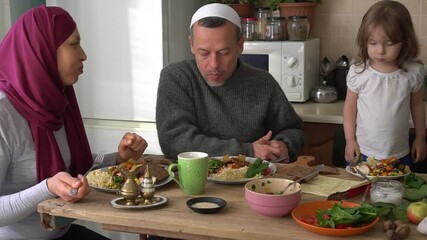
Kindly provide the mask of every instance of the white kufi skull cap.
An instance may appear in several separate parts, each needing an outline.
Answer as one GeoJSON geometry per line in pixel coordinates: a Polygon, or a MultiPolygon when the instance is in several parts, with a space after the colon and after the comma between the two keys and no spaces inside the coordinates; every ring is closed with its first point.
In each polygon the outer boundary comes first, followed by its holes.
{"type": "Polygon", "coordinates": [[[241,29],[241,23],[240,18],[234,9],[229,6],[225,4],[215,3],[211,3],[213,4],[208,4],[203,6],[196,11],[191,19],[190,30],[193,25],[193,24],[201,19],[208,17],[217,17],[225,19],[231,22],[237,26],[241,29]]]}

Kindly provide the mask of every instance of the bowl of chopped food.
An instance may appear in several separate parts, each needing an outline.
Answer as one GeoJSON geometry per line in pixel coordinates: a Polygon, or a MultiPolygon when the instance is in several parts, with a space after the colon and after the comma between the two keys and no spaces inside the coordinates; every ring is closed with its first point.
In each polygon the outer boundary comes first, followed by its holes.
{"type": "Polygon", "coordinates": [[[206,214],[210,214],[215,213],[219,211],[226,206],[226,201],[223,199],[215,197],[197,197],[199,198],[194,198],[190,199],[186,202],[187,206],[192,210],[197,213],[206,214]]]}
{"type": "Polygon", "coordinates": [[[281,217],[290,213],[293,208],[297,207],[299,202],[301,199],[301,185],[297,183],[285,189],[285,187],[295,182],[291,180],[278,178],[265,178],[253,180],[245,184],[245,197],[251,209],[263,215],[271,217],[281,217]]]}
{"type": "Polygon", "coordinates": [[[335,236],[351,236],[361,234],[373,228],[378,221],[379,221],[378,212],[376,208],[369,204],[360,205],[359,203],[343,201],[316,201],[312,202],[308,202],[300,205],[294,209],[293,208],[292,215],[293,219],[302,227],[308,230],[322,235],[335,236]]]}

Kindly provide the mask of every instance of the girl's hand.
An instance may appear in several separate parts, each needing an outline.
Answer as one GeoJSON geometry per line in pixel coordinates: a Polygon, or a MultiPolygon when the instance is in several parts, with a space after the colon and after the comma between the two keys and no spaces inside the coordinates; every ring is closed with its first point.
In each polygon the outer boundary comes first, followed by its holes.
{"type": "Polygon", "coordinates": [[[129,133],[129,132],[124,135],[119,144],[118,149],[118,156],[117,163],[122,163],[120,162],[126,161],[131,158],[133,158],[137,160],[141,157],[146,148],[147,148],[148,144],[142,137],[135,133],[129,133]]]}
{"type": "Polygon", "coordinates": [[[359,156],[360,154],[360,149],[358,144],[355,140],[353,141],[348,141],[346,142],[345,153],[345,160],[349,163],[351,163],[353,160],[355,156],[359,156]]]}
{"type": "Polygon", "coordinates": [[[89,194],[91,189],[88,184],[87,179],[83,175],[79,174],[77,178],[72,177],[69,173],[65,172],[58,172],[57,174],[47,180],[47,185],[50,192],[59,197],[65,201],[70,202],[75,202],[83,198],[89,194]],[[74,191],[76,191],[72,194],[69,194],[74,191]]]}
{"type": "Polygon", "coordinates": [[[422,161],[426,160],[425,159],[427,154],[427,150],[426,143],[424,138],[415,138],[411,149],[411,153],[413,160],[414,163],[422,161]]]}

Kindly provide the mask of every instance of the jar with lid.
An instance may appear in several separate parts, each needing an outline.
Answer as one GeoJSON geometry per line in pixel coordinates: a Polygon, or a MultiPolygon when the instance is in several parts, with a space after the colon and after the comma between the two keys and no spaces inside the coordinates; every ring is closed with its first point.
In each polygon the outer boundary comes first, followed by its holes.
{"type": "Polygon", "coordinates": [[[270,18],[272,14],[270,8],[258,8],[256,9],[255,10],[255,15],[257,18],[257,31],[258,39],[261,40],[265,40],[266,38],[266,29],[267,19],[269,16],[270,18]]]}
{"type": "Polygon", "coordinates": [[[277,41],[284,40],[285,38],[284,25],[285,27],[285,18],[283,17],[269,17],[268,19],[267,17],[266,30],[266,40],[273,41],[277,41]]]}
{"type": "Polygon", "coordinates": [[[377,202],[392,203],[397,206],[398,206],[402,204],[404,188],[402,184],[399,182],[395,180],[378,180],[380,181],[373,182],[370,191],[370,201],[372,204],[377,202]]]}
{"type": "Polygon", "coordinates": [[[292,41],[304,41],[308,38],[310,30],[310,25],[308,21],[306,16],[289,16],[288,19],[287,25],[287,29],[288,39],[292,41]]]}
{"type": "Polygon", "coordinates": [[[243,18],[242,21],[242,26],[243,34],[245,38],[245,40],[250,41],[252,41],[257,40],[257,36],[256,29],[257,18],[243,18]]]}

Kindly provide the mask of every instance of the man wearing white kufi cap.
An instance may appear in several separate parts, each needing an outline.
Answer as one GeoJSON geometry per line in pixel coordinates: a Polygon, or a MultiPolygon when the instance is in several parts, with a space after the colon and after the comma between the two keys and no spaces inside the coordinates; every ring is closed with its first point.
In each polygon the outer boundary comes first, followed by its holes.
{"type": "Polygon", "coordinates": [[[177,154],[187,151],[200,151],[207,152],[210,156],[233,155],[243,154],[250,157],[257,157],[268,160],[282,160],[286,162],[296,159],[298,151],[304,144],[303,122],[295,112],[278,83],[268,72],[250,66],[242,62],[239,57],[243,50],[244,38],[241,33],[240,17],[230,6],[214,3],[203,6],[196,11],[191,20],[189,41],[191,50],[196,59],[189,59],[167,65],[161,72],[157,98],[156,115],[156,122],[160,146],[165,156],[169,158],[176,159],[177,154]]]}

